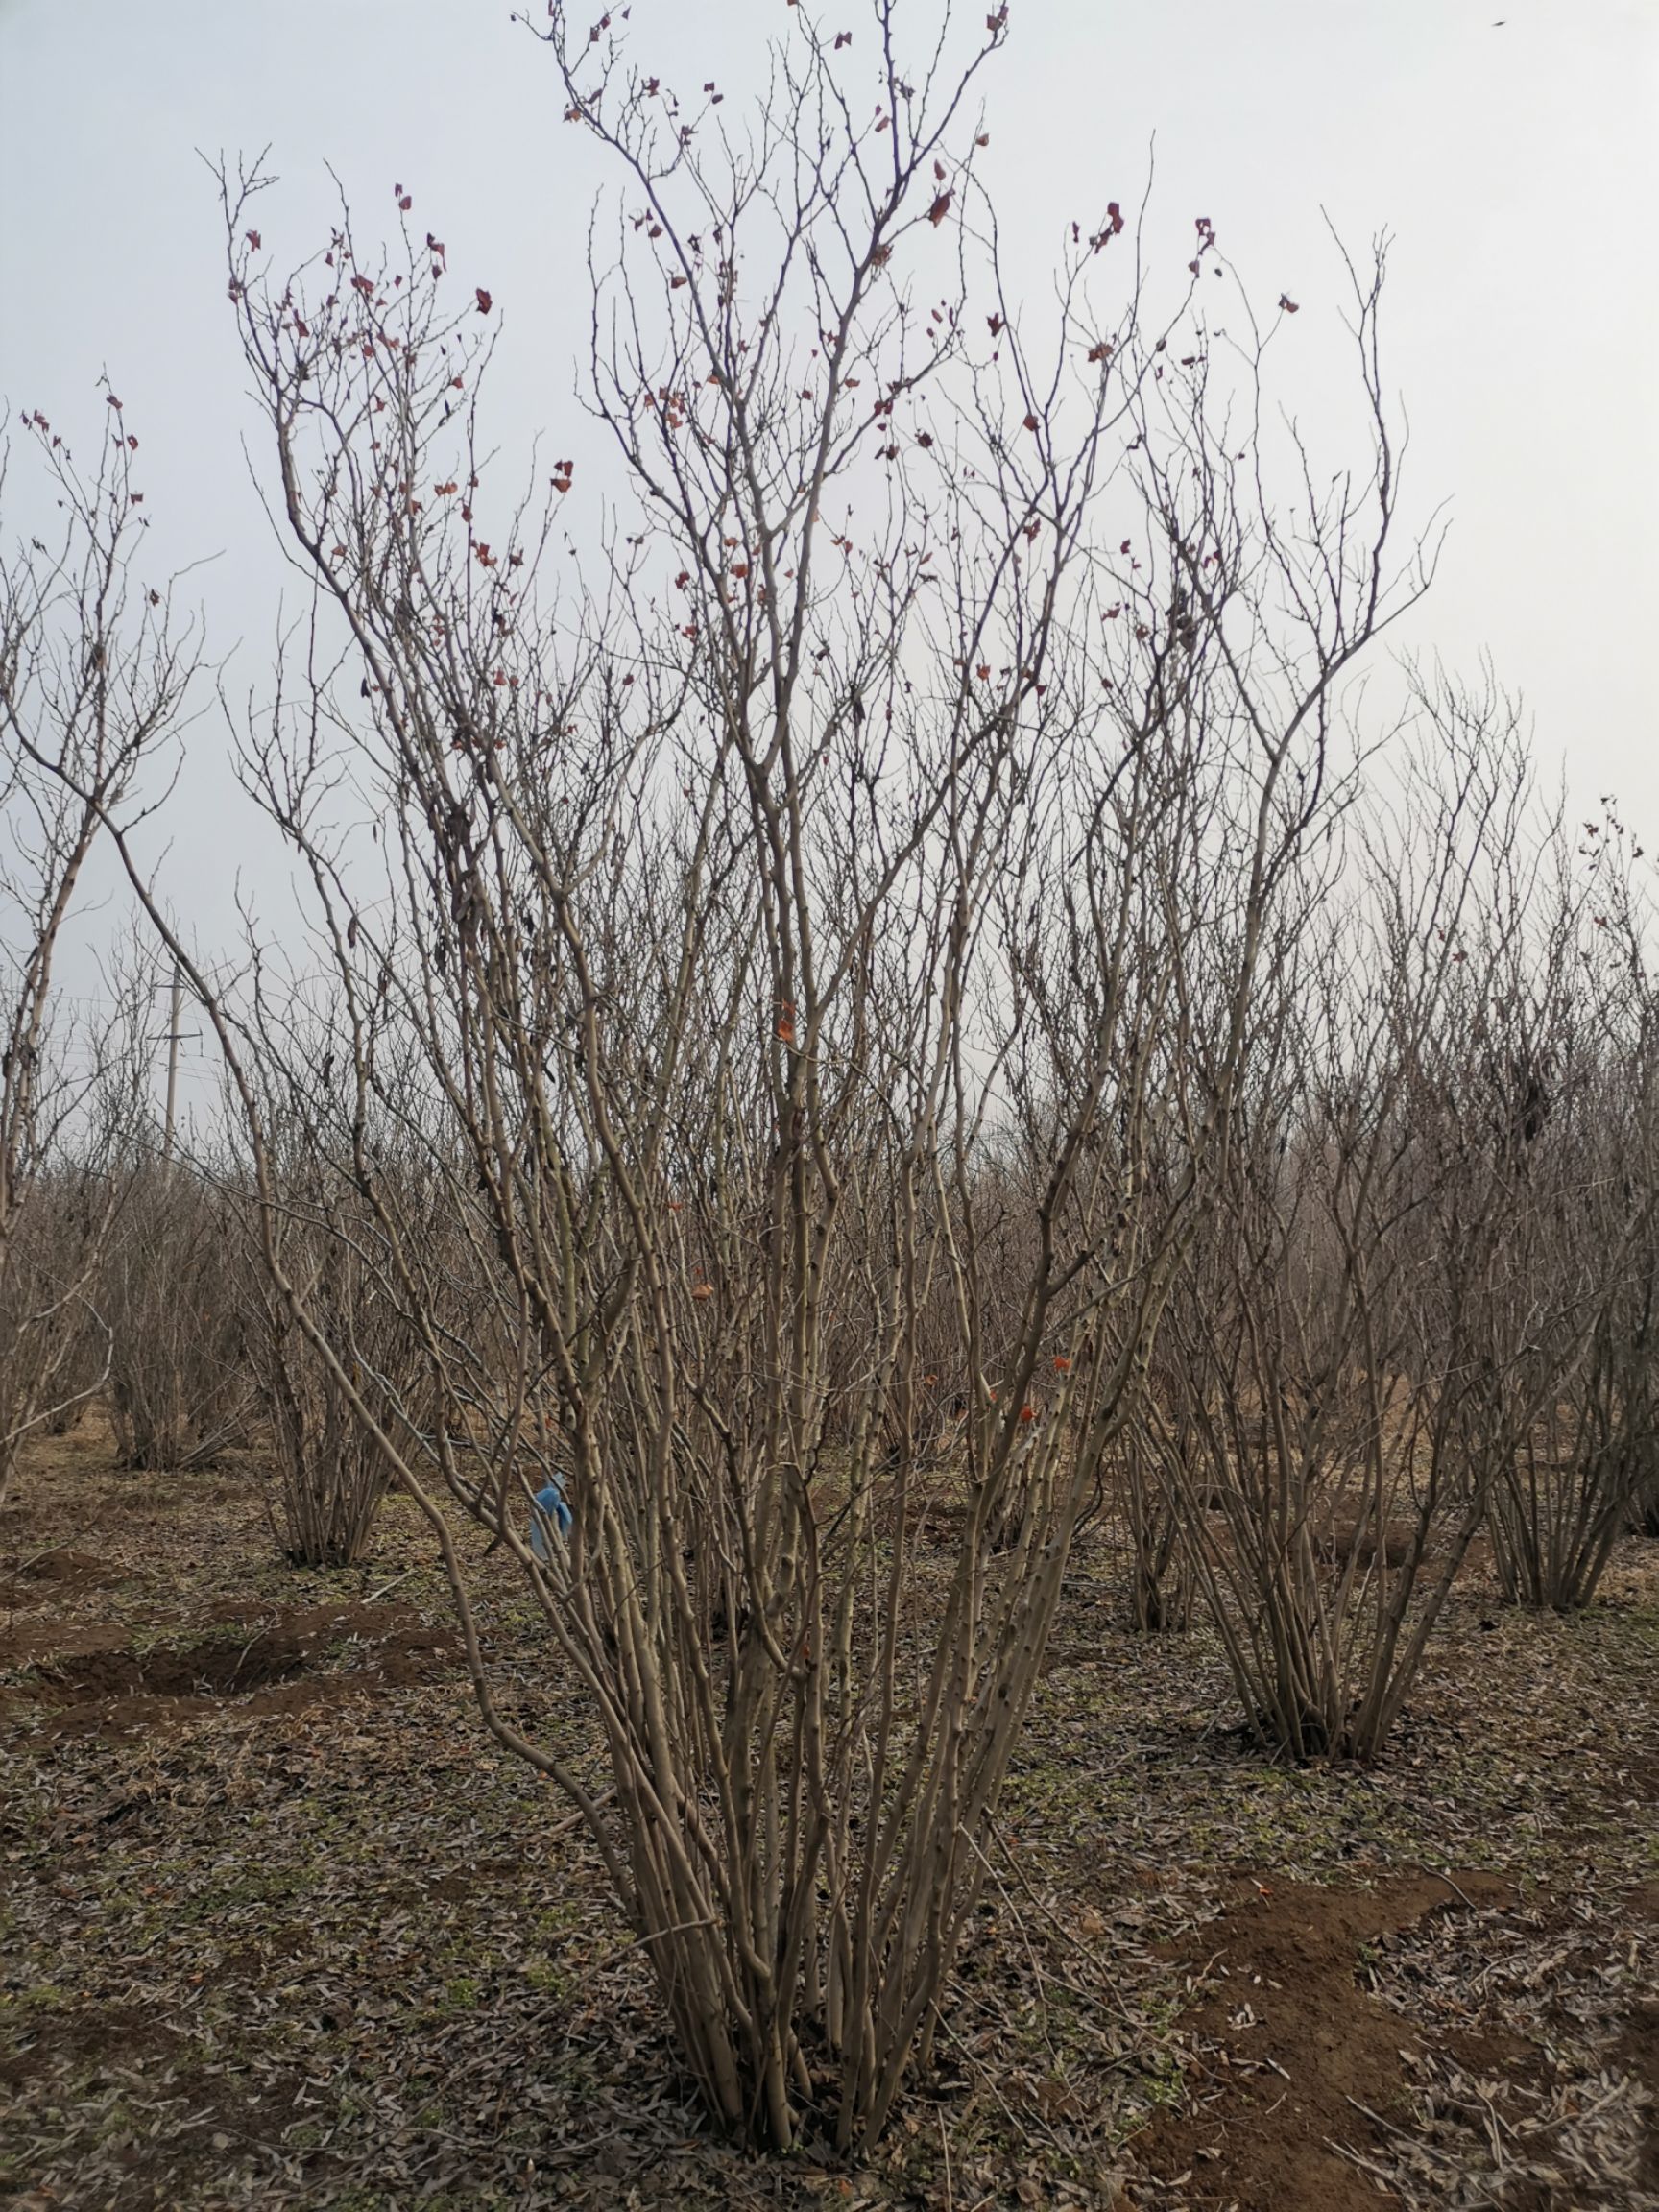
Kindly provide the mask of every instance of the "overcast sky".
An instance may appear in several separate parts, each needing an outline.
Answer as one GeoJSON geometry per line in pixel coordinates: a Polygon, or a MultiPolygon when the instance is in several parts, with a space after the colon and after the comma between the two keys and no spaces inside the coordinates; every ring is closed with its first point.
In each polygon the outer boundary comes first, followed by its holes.
{"type": "MultiPolygon", "coordinates": [[[[1649,228],[1659,198],[1659,0],[1012,0],[1010,45],[985,81],[991,186],[1021,266],[1038,283],[1064,222],[1139,195],[1157,142],[1151,245],[1180,264],[1200,212],[1257,298],[1297,297],[1308,367],[1276,353],[1281,394],[1318,418],[1342,281],[1321,210],[1357,248],[1384,228],[1395,236],[1384,334],[1388,373],[1409,418],[1412,518],[1448,500],[1454,525],[1437,587],[1408,639],[1473,672],[1484,652],[1534,712],[1540,757],[1585,800],[1617,790],[1648,845],[1659,845],[1659,776],[1650,670],[1659,599],[1659,275],[1649,228]]],[[[189,584],[243,691],[269,662],[280,577],[241,451],[254,430],[226,301],[214,191],[199,154],[270,152],[283,184],[261,210],[267,247],[299,260],[328,218],[332,163],[370,233],[402,183],[469,281],[489,284],[504,316],[493,423],[510,446],[540,426],[562,454],[582,435],[572,387],[583,325],[582,240],[598,173],[579,132],[563,128],[550,60],[493,0],[0,0],[0,397],[90,438],[104,428],[95,381],[107,367],[139,435],[157,566],[217,555],[189,584]]],[[[634,0],[631,31],[640,60],[689,89],[711,77],[737,99],[786,19],[784,0],[634,0]]],[[[210,933],[226,926],[229,884],[247,845],[211,718],[202,723],[174,814],[174,900],[210,933]]],[[[866,35],[868,0],[821,0],[821,21],[866,35]]]]}

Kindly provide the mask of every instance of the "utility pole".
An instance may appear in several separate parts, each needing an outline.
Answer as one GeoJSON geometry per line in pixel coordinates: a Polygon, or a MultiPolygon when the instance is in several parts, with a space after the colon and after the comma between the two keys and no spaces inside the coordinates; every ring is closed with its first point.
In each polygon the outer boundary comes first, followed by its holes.
{"type": "Polygon", "coordinates": [[[183,977],[181,968],[176,962],[171,979],[167,1039],[168,1051],[163,1156],[164,1161],[171,1161],[175,1146],[180,1046],[183,1039],[200,1037],[200,1029],[185,1032],[180,1027],[182,1005],[183,977]]]}
{"type": "Polygon", "coordinates": [[[181,974],[176,961],[171,981],[168,1042],[168,1055],[164,1139],[164,1159],[171,1161],[174,1144],[177,1079],[180,1039],[180,1022],[181,1008],[181,974]]]}

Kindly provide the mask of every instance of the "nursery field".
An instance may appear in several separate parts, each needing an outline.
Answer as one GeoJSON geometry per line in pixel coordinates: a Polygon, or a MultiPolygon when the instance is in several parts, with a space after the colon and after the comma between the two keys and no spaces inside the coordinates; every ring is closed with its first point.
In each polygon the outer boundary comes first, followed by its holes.
{"type": "MultiPolygon", "coordinates": [[[[1419,481],[1392,346],[1398,222],[1410,333],[1421,178],[1332,189],[1299,132],[1272,204],[1356,212],[1240,252],[1257,149],[1158,190],[1111,12],[1094,32],[1117,109],[1073,145],[1045,108],[994,127],[990,87],[1032,8],[870,0],[858,32],[812,7],[576,10],[548,0],[507,66],[544,87],[533,130],[445,61],[432,160],[370,131],[411,36],[331,54],[325,107],[275,145],[266,71],[210,71],[132,112],[202,119],[175,147],[223,247],[199,267],[224,343],[193,325],[184,201],[123,229],[163,257],[134,325],[77,248],[36,259],[57,306],[108,309],[108,338],[52,341],[0,411],[0,2212],[527,2212],[544,2206],[1012,2212],[1659,2212],[1659,878],[1634,662],[1589,716],[1575,660],[1553,737],[1488,649],[1576,631],[1516,613],[1544,546],[1583,537],[1530,496],[1500,527],[1519,564],[1473,630],[1441,482],[1419,481]]],[[[1082,83],[1078,26],[1049,54],[1009,86],[1082,83]]],[[[1537,352],[1480,316],[1491,391],[1537,352]]],[[[1282,97],[1271,39],[1249,38],[1262,99],[1282,97]]],[[[1255,112],[1231,53],[1215,97],[1255,112]]]]}
{"type": "MultiPolygon", "coordinates": [[[[934,2071],[914,2080],[873,2163],[849,2168],[811,2139],[788,2159],[755,2159],[712,2135],[671,2051],[644,1967],[589,1846],[551,1789],[493,1748],[478,1719],[428,1537],[394,1499],[365,1567],[326,1575],[281,1565],[252,1465],[173,1478],[113,1473],[108,1436],[92,1420],[30,1455],[0,1527],[0,2201],[18,2207],[792,2206],[1137,2207],[1142,2212],[1339,2212],[1378,2204],[1533,2212],[1659,2207],[1659,1542],[1624,1541],[1593,1608],[1569,1618],[1503,1610],[1478,1550],[1382,1760],[1368,1769],[1270,1765],[1241,1741],[1210,1631],[1138,1637],[1122,1628],[1123,1562],[1107,1533],[1080,1545],[1035,1710],[1002,1808],[976,1934],[949,1988],[934,2071]]],[[[511,1559],[461,1526],[505,1710],[604,1780],[511,1559]]]]}

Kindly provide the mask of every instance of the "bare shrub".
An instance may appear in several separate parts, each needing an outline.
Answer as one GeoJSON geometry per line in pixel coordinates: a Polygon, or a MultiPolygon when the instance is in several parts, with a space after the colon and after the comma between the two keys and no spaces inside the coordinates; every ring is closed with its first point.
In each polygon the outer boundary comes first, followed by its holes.
{"type": "Polygon", "coordinates": [[[1126,1612],[1129,1625],[1138,1632],[1151,1634],[1183,1632],[1191,1624],[1194,1593],[1193,1546],[1183,1538],[1183,1514],[1205,1501],[1189,1501],[1160,1478],[1159,1459],[1144,1420],[1136,1420],[1124,1436],[1120,1476],[1120,1511],[1127,1537],[1130,1559],[1126,1612]]]}
{"type": "Polygon", "coordinates": [[[239,1235],[235,1201],[213,1178],[182,1163],[158,1160],[148,1149],[121,1171],[118,1231],[105,1252],[98,1301],[111,1334],[108,1399],[119,1464],[130,1469],[183,1472],[208,1465],[248,1440],[256,1402],[245,1351],[242,1317],[249,1255],[239,1235]]]}
{"type": "MultiPolygon", "coordinates": [[[[80,1080],[65,1080],[77,1127],[71,1135],[60,1127],[43,1149],[48,1165],[34,1164],[26,1198],[16,1206],[0,1274],[0,1499],[5,1496],[22,1442],[33,1433],[65,1434],[108,1382],[111,1337],[101,1309],[99,1270],[118,1203],[119,1185],[112,1172],[108,1124],[80,1080]]],[[[132,1095],[123,1089],[114,1103],[128,1107],[132,1095]]]]}
{"type": "MultiPolygon", "coordinates": [[[[274,1301],[256,1319],[249,1346],[276,1461],[285,1555],[293,1564],[318,1568],[343,1568],[357,1564],[367,1553],[378,1509],[390,1483],[390,1464],[374,1434],[356,1419],[331,1371],[320,1360],[286,1310],[274,1301]]],[[[314,1302],[322,1326],[336,1332],[347,1372],[363,1379],[371,1404],[374,1395],[373,1372],[352,1349],[362,1334],[351,1316],[358,1302],[353,1269],[343,1264],[328,1271],[332,1279],[324,1286],[317,1272],[299,1270],[296,1278],[314,1302]]]]}
{"type": "MultiPolygon", "coordinates": [[[[1202,230],[1172,351],[1127,285],[1110,317],[1089,289],[1124,223],[1115,205],[1065,250],[1059,340],[1040,358],[964,205],[978,193],[966,99],[1005,28],[909,87],[892,56],[879,135],[847,125],[835,44],[797,16],[753,148],[684,131],[607,41],[554,15],[547,36],[569,106],[616,164],[628,215],[617,267],[598,271],[589,397],[638,503],[605,572],[543,610],[534,590],[546,520],[496,507],[470,428],[491,296],[445,306],[445,255],[412,228],[386,263],[342,225],[318,267],[268,284],[244,192],[227,188],[231,296],[277,453],[288,529],[352,651],[344,691],[313,661],[249,744],[248,781],[300,855],[333,976],[325,1050],[273,1001],[228,1002],[191,967],[242,1091],[272,1282],[442,1546],[486,1722],[581,1809],[649,1959],[685,2059],[721,2122],[781,2149],[819,2104],[844,2147],[870,2143],[933,2036],[941,1993],[982,1878],[982,1841],[1039,1673],[1078,1518],[1138,1399],[1150,1339],[1254,1049],[1251,996],[1297,851],[1327,820],[1334,686],[1396,603],[1385,558],[1397,494],[1374,345],[1380,270],[1355,288],[1370,467],[1286,532],[1277,529],[1190,310],[1212,242],[1202,230]],[[329,1334],[311,1276],[289,1266],[268,1095],[374,1216],[356,1251],[417,1328],[439,1420],[374,1398],[329,1334]],[[445,1503],[458,1501],[513,1551],[609,1755],[610,1798],[497,1706],[445,1503]],[[958,1540],[934,1573],[915,1541],[933,1485],[917,1478],[942,1391],[960,1403],[958,1540]],[[526,1541],[528,1497],[556,1475],[573,1518],[565,1541],[526,1541]],[[947,300],[923,314],[894,281],[939,241],[947,300]]],[[[1259,421],[1258,349],[1236,371],[1259,421]]]]}
{"type": "Polygon", "coordinates": [[[1633,898],[1622,830],[1612,817],[1552,846],[1547,878],[1532,887],[1530,911],[1549,915],[1545,939],[1505,992],[1483,1038],[1493,1122],[1503,1130],[1516,1188],[1515,1212],[1535,1229],[1524,1292],[1537,1358],[1552,1358],[1553,1382],[1493,1484],[1487,1517],[1500,1583],[1510,1601],[1567,1611],[1588,1603],[1653,1474],[1654,1236],[1659,1149],[1659,1069],[1655,1066],[1652,995],[1643,968],[1645,914],[1633,898]]]}
{"type": "Polygon", "coordinates": [[[1619,1537],[1633,1527],[1659,1534],[1655,1479],[1656,1433],[1651,1377],[1653,1354],[1650,1292],[1647,1285],[1627,1284],[1609,1297],[1603,1288],[1588,1343],[1556,1402],[1543,1412],[1494,1487],[1489,1515],[1495,1567],[1506,1599],[1526,1606],[1570,1611],[1591,1603],[1619,1537]]]}
{"type": "MultiPolygon", "coordinates": [[[[1636,1464],[1630,1524],[1633,1530],[1659,1539],[1659,1448],[1653,1416],[1650,1412],[1646,1428],[1641,1433],[1641,1446],[1636,1464]]],[[[1645,1380],[1643,1387],[1648,1391],[1650,1405],[1651,1382],[1645,1380]]]]}
{"type": "Polygon", "coordinates": [[[275,1463],[280,1541],[291,1564],[342,1569],[362,1561],[396,1470],[378,1432],[426,1439],[444,1413],[433,1402],[421,1333],[392,1295],[394,1277],[374,1213],[301,1146],[272,1147],[272,1180],[281,1195],[277,1242],[282,1268],[333,1357],[325,1358],[296,1319],[295,1303],[279,1292],[257,1247],[257,1230],[250,1220],[241,1333],[275,1463]],[[360,1418],[351,1392],[373,1418],[360,1418]]]}
{"type": "Polygon", "coordinates": [[[64,1433],[101,1383],[107,1361],[107,1336],[101,1344],[97,1314],[87,1296],[95,1246],[105,1224],[106,1192],[67,1171],[40,1179],[13,1228],[0,1284],[0,1503],[9,1492],[23,1441],[34,1432],[64,1433]]]}
{"type": "Polygon", "coordinates": [[[1392,810],[1364,821],[1348,873],[1310,886],[1317,923],[1282,949],[1256,1004],[1259,1047],[1204,1223],[1173,1289],[1160,1340],[1159,1379],[1140,1417],[1256,1737],[1293,1757],[1374,1757],[1394,1723],[1473,1536],[1487,1523],[1505,1587],[1537,1602],[1583,1601],[1628,1505],[1640,1417],[1632,1345],[1646,1328],[1634,1271],[1650,1243],[1652,1180],[1638,1162],[1650,1118],[1638,961],[1611,942],[1565,864],[1561,836],[1533,817],[1525,758],[1503,701],[1420,686],[1427,739],[1392,810]]]}
{"type": "Polygon", "coordinates": [[[1170,1301],[1159,1350],[1167,1386],[1149,1396],[1142,1422],[1255,1735],[1292,1756],[1374,1756],[1393,1723],[1496,1481],[1570,1359],[1577,1289],[1541,1286],[1530,1259],[1541,1216],[1517,1183],[1508,1137],[1475,1115],[1471,1045],[1523,963],[1519,858],[1527,801],[1525,763],[1496,702],[1422,692],[1430,735],[1396,810],[1360,825],[1348,871],[1310,883],[1309,926],[1279,950],[1257,1006],[1259,1048],[1211,1208],[1170,1301]],[[1557,1328],[1540,1353],[1536,1324],[1546,1312],[1557,1328]]]}
{"type": "MultiPolygon", "coordinates": [[[[41,452],[61,520],[55,548],[36,537],[0,567],[0,1501],[12,1484],[19,1446],[34,1430],[66,1420],[100,1385],[107,1337],[93,1285],[113,1211],[112,1152],[132,1118],[141,1072],[132,998],[118,990],[111,1011],[66,1014],[57,980],[64,932],[90,855],[114,810],[128,826],[138,818],[135,779],[176,723],[193,669],[189,652],[169,638],[163,594],[132,585],[130,566],[140,523],[130,488],[130,443],[100,437],[98,468],[84,478],[44,416],[33,415],[24,428],[41,452]]],[[[8,457],[0,452],[0,495],[5,492],[8,457]]]]}

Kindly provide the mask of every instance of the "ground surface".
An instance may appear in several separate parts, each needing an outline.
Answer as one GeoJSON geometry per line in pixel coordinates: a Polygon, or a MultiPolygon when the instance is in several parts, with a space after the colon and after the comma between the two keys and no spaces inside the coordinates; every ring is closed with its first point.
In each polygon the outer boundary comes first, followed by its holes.
{"type": "MultiPolygon", "coordinates": [[[[914,2089],[877,2165],[850,2173],[826,2156],[756,2164],[708,2137],[658,2030],[644,1973],[561,1803],[483,1739],[425,1541],[394,1504],[367,1571],[327,1578],[281,1566],[247,1474],[166,1479],[111,1474],[107,1442],[91,1428],[39,1454],[0,1523],[0,2205],[147,2207],[846,2206],[1137,2206],[1141,2212],[1337,2212],[1392,2202],[1461,2212],[1659,2209],[1659,1545],[1626,1547],[1596,1609],[1573,1622],[1504,1613],[1478,1573],[1468,1579],[1389,1757],[1370,1774],[1271,1768],[1238,1743],[1224,1676],[1205,1637],[1135,1639],[1117,1627],[1118,1563],[1107,1547],[1083,1556],[998,1840],[996,1884],[952,1994],[937,2075],[914,2089]]],[[[514,1712],[581,1759],[584,1736],[500,1557],[479,1563],[486,1625],[514,1712]]]]}

